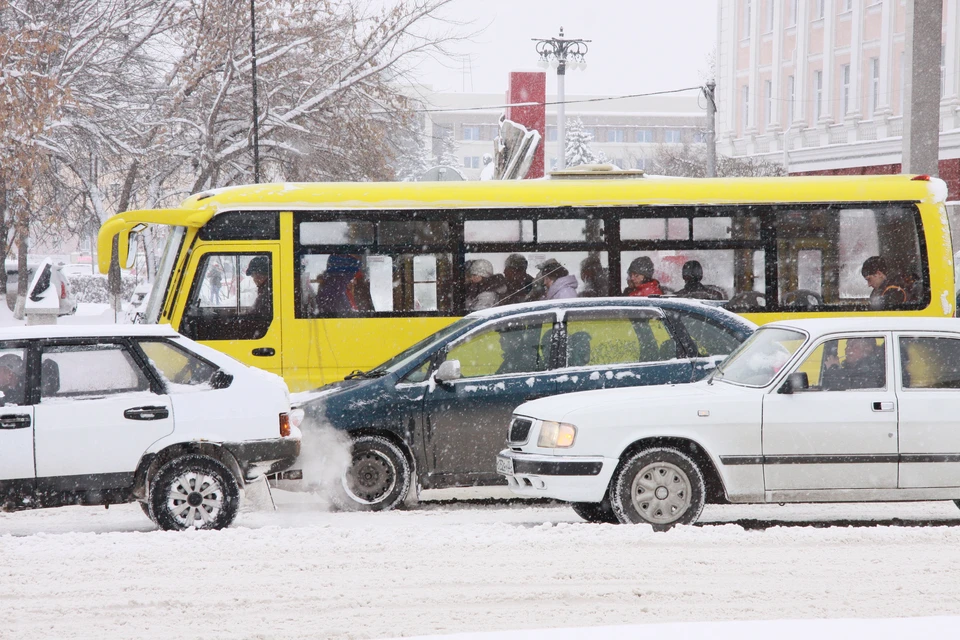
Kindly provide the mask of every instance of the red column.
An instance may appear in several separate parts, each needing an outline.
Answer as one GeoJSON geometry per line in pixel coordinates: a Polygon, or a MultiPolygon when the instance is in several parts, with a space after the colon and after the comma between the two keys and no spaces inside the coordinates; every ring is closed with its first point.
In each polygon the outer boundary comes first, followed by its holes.
{"type": "Polygon", "coordinates": [[[531,106],[507,107],[506,112],[506,118],[524,126],[529,130],[538,130],[542,138],[536,151],[534,159],[530,169],[525,177],[528,179],[544,177],[544,147],[546,143],[545,124],[545,108],[546,72],[509,72],[509,86],[506,96],[507,104],[532,102],[537,104],[531,106]]]}

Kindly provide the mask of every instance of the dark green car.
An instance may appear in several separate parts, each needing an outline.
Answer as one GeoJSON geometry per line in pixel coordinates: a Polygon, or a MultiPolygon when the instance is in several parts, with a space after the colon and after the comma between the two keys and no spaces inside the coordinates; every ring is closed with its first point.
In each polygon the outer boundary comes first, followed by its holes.
{"type": "Polygon", "coordinates": [[[720,308],[692,300],[664,298],[586,298],[504,306],[472,313],[368,372],[354,372],[347,379],[312,392],[304,403],[306,439],[312,430],[328,427],[347,432],[353,438],[352,461],[337,489],[345,506],[369,510],[389,510],[403,500],[412,486],[426,489],[503,484],[495,469],[495,459],[503,444],[513,408],[531,399],[563,393],[613,387],[686,383],[702,378],[756,329],[754,324],[720,308]]]}

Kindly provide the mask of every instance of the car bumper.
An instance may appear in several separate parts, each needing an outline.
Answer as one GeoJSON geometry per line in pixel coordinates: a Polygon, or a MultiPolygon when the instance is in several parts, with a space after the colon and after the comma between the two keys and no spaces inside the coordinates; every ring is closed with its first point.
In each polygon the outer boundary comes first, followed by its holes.
{"type": "Polygon", "coordinates": [[[288,437],[264,440],[248,441],[233,443],[224,443],[224,447],[234,456],[240,466],[246,480],[251,481],[262,475],[276,473],[289,469],[295,462],[300,454],[301,442],[299,438],[288,437]]]}
{"type": "Polygon", "coordinates": [[[497,471],[506,479],[511,490],[518,495],[533,497],[543,497],[572,502],[600,502],[605,494],[618,460],[599,456],[548,456],[518,452],[508,449],[500,452],[497,458],[497,471]]]}

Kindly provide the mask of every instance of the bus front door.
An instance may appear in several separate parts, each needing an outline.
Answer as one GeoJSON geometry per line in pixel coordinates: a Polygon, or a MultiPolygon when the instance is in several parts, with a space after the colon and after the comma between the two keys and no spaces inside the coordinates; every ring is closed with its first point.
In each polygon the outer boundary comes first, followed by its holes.
{"type": "Polygon", "coordinates": [[[185,301],[179,300],[171,322],[184,335],[225,353],[251,366],[282,374],[281,342],[281,310],[279,245],[259,243],[242,246],[218,245],[198,248],[191,257],[181,290],[190,291],[185,301]]]}

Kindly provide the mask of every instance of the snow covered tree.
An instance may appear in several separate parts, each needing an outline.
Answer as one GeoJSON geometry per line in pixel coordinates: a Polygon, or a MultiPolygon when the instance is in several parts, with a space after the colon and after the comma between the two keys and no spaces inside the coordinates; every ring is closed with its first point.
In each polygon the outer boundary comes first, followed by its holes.
{"type": "Polygon", "coordinates": [[[448,132],[443,135],[441,142],[441,152],[437,159],[437,164],[443,166],[450,166],[459,168],[463,164],[457,152],[458,146],[452,133],[448,132]]]}
{"type": "MultiPolygon", "coordinates": [[[[706,150],[704,145],[694,145],[684,144],[680,146],[674,145],[660,145],[657,149],[648,169],[648,173],[662,175],[682,177],[706,177],[706,150]]],[[[785,175],[782,164],[763,158],[717,156],[717,175],[721,177],[747,177],[780,176],[785,175]]]]}
{"type": "Polygon", "coordinates": [[[584,164],[588,164],[596,162],[596,157],[590,147],[590,145],[594,137],[585,130],[582,120],[579,117],[574,120],[570,120],[566,122],[565,145],[565,159],[567,168],[584,164]]]}
{"type": "Polygon", "coordinates": [[[394,179],[401,181],[418,181],[433,163],[425,143],[423,120],[412,114],[408,126],[399,130],[388,141],[391,145],[393,159],[391,165],[394,171],[394,179]]]}

